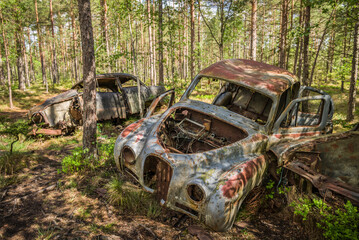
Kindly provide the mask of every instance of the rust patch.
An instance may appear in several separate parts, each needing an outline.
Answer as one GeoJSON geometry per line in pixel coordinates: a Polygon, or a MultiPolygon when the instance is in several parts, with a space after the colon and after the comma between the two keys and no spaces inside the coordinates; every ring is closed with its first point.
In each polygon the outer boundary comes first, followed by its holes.
{"type": "Polygon", "coordinates": [[[126,128],[125,128],[121,134],[121,137],[125,138],[126,137],[132,132],[139,128],[142,124],[144,120],[145,119],[142,119],[130,125],[126,128]]]}
{"type": "Polygon", "coordinates": [[[231,176],[221,188],[222,194],[227,198],[232,198],[247,184],[248,180],[254,177],[257,173],[259,169],[263,166],[265,161],[264,156],[259,157],[251,160],[239,166],[240,171],[237,175],[231,176]]]}

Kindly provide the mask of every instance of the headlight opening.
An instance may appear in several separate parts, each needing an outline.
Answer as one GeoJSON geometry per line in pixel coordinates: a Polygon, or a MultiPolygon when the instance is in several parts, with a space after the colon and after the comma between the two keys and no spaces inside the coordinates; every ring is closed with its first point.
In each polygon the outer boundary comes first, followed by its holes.
{"type": "Polygon", "coordinates": [[[205,193],[203,189],[199,185],[195,184],[189,184],[187,187],[187,193],[191,200],[193,200],[195,202],[200,202],[204,200],[205,198],[205,193]]]}
{"type": "Polygon", "coordinates": [[[135,156],[132,149],[128,147],[124,147],[122,151],[122,157],[125,162],[132,165],[133,164],[135,163],[135,156]]]}

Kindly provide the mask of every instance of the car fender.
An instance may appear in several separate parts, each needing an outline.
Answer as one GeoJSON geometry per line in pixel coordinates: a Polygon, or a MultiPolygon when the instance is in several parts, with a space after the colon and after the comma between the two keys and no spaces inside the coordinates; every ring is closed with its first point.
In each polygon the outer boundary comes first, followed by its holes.
{"type": "Polygon", "coordinates": [[[259,155],[255,156],[247,156],[248,160],[235,166],[230,170],[222,174],[218,181],[217,190],[213,193],[208,202],[205,219],[206,224],[217,231],[225,231],[230,228],[233,224],[239,209],[245,198],[253,188],[261,183],[268,165],[268,157],[265,155],[259,155]]]}
{"type": "Polygon", "coordinates": [[[124,146],[129,146],[134,152],[136,159],[142,150],[145,145],[146,140],[149,132],[151,131],[153,127],[157,122],[161,115],[155,115],[148,118],[144,118],[137,121],[131,124],[124,129],[119,136],[116,141],[114,149],[114,156],[117,167],[121,168],[120,167],[120,158],[121,152],[124,146]]]}

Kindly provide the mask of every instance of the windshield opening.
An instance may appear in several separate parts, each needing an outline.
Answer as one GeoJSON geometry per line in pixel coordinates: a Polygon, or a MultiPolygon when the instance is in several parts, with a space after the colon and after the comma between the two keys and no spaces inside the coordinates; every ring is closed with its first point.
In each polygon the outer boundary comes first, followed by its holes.
{"type": "Polygon", "coordinates": [[[271,99],[257,91],[232,83],[217,79],[202,77],[199,81],[194,89],[189,96],[189,99],[196,100],[223,107],[229,110],[252,120],[262,125],[266,124],[273,103],[271,99]]]}

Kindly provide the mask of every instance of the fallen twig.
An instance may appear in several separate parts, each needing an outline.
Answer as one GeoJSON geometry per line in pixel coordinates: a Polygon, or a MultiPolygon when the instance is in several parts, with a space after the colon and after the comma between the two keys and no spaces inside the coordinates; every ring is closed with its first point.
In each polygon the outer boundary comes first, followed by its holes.
{"type": "Polygon", "coordinates": [[[152,230],[141,224],[138,225],[142,227],[143,227],[143,228],[153,235],[153,236],[155,239],[159,239],[159,238],[152,230]]]}
{"type": "Polygon", "coordinates": [[[2,195],[0,201],[1,202],[7,193],[8,189],[5,189],[5,190],[2,195]]]}

